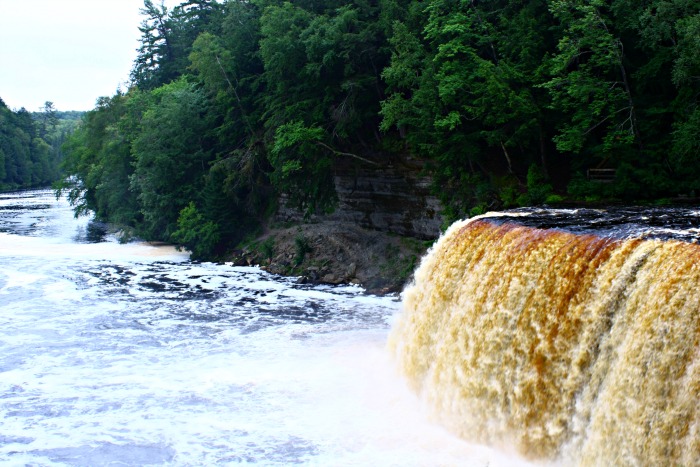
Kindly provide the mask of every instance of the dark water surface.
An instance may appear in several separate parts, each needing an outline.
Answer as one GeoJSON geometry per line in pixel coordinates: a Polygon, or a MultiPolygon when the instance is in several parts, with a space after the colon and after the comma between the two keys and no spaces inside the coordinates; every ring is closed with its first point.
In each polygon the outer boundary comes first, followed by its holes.
{"type": "Polygon", "coordinates": [[[592,234],[619,239],[638,238],[666,240],[672,239],[696,243],[700,240],[700,208],[694,207],[614,207],[595,209],[582,208],[578,209],[528,208],[516,209],[500,213],[487,214],[491,221],[499,223],[510,221],[530,227],[558,229],[575,233],[592,234]]]}

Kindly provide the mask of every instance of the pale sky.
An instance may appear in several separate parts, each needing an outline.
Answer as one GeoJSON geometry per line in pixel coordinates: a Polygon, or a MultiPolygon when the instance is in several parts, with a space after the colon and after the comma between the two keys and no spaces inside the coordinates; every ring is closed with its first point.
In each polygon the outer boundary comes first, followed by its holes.
{"type": "MultiPolygon", "coordinates": [[[[97,97],[114,95],[119,86],[125,89],[136,53],[140,36],[138,28],[142,20],[139,9],[143,7],[143,0],[0,0],[0,96],[11,109],[25,108],[30,111],[38,111],[46,101],[52,101],[58,111],[94,109],[97,97]]],[[[164,3],[169,9],[182,2],[178,0],[169,0],[164,3]]]]}

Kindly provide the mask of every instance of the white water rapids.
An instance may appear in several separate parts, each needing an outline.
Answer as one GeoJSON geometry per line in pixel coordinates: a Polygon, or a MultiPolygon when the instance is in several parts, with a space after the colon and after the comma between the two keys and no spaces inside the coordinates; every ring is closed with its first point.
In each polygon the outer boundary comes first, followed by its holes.
{"type": "Polygon", "coordinates": [[[390,324],[401,306],[397,297],[368,296],[359,288],[297,285],[294,279],[272,276],[258,269],[190,262],[186,255],[171,248],[139,244],[120,244],[108,236],[103,239],[87,219],[75,220],[67,203],[47,190],[0,194],[0,462],[4,465],[60,466],[189,465],[273,465],[366,466],[513,465],[514,457],[462,441],[431,422],[429,415],[400,379],[385,347],[390,324]]]}

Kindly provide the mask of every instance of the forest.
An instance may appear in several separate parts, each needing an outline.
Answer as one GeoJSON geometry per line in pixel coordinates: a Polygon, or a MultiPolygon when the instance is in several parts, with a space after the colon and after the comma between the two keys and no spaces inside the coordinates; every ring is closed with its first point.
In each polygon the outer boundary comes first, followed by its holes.
{"type": "Polygon", "coordinates": [[[24,108],[14,111],[8,108],[4,101],[0,98],[0,192],[18,189],[47,186],[59,179],[61,175],[60,165],[63,158],[61,146],[77,125],[82,113],[74,111],[58,111],[52,102],[47,101],[40,112],[30,112],[24,108]]]}
{"type": "MultiPolygon", "coordinates": [[[[56,189],[67,193],[78,214],[88,212],[146,239],[173,241],[190,249],[195,258],[217,255],[259,229],[276,206],[280,193],[307,215],[332,211],[338,202],[332,178],[339,163],[384,165],[404,156],[423,160],[449,220],[513,206],[568,202],[669,202],[697,197],[700,186],[700,3],[695,0],[302,0],[189,0],[170,10],[157,2],[143,1],[140,45],[128,89],[99,99],[64,144],[64,180],[56,189]]],[[[1,109],[1,118],[15,120],[24,133],[25,160],[42,165],[41,131],[31,130],[26,115],[1,109]]],[[[26,179],[0,173],[20,186],[26,179]]],[[[8,171],[8,150],[2,145],[8,171]]]]}

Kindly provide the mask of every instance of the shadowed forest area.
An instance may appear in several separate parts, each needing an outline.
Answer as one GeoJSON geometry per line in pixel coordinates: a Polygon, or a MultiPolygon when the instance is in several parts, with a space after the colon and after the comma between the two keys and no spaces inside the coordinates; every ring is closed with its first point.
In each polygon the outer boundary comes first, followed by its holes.
{"type": "Polygon", "coordinates": [[[39,112],[30,112],[24,108],[15,111],[8,108],[4,101],[0,98],[0,191],[5,191],[49,185],[61,177],[60,165],[63,158],[61,146],[76,127],[83,113],[75,111],[58,111],[52,102],[47,101],[39,112]]]}
{"type": "MultiPolygon", "coordinates": [[[[656,202],[697,196],[700,185],[700,3],[692,0],[429,0],[227,1],[189,0],[171,10],[148,0],[144,1],[142,37],[128,89],[100,99],[64,144],[64,181],[58,188],[67,192],[78,213],[92,210],[99,217],[147,239],[173,241],[192,250],[194,258],[218,255],[257,231],[275,209],[280,195],[308,215],[332,211],[337,203],[333,177],[339,163],[384,165],[406,156],[422,161],[449,220],[496,209],[553,202],[656,202]]],[[[0,109],[18,121],[28,117],[0,109]]]]}

